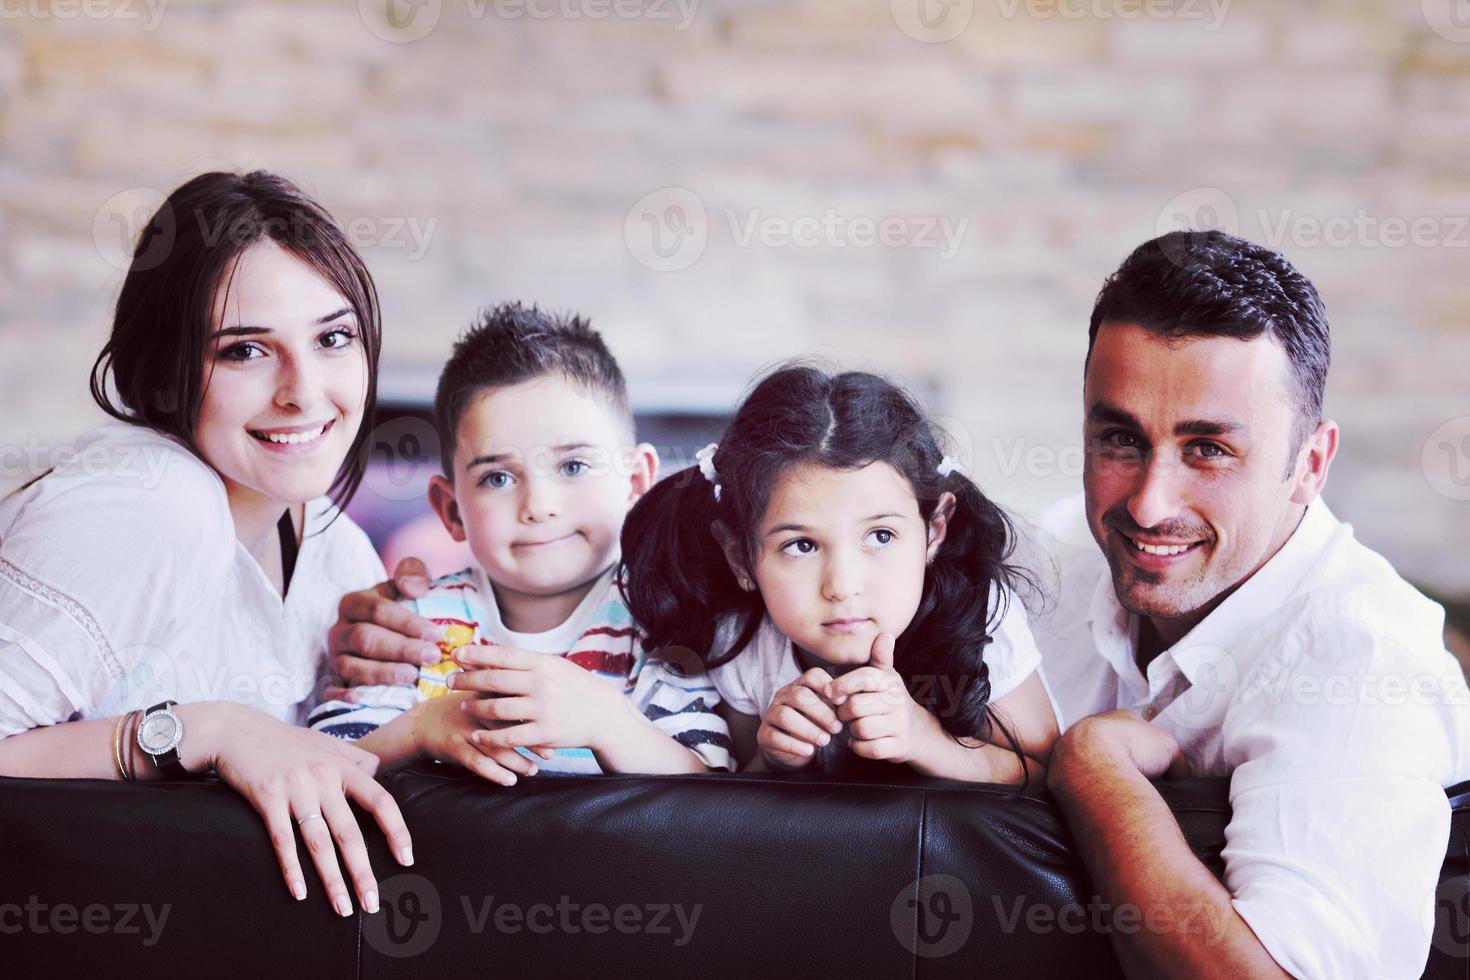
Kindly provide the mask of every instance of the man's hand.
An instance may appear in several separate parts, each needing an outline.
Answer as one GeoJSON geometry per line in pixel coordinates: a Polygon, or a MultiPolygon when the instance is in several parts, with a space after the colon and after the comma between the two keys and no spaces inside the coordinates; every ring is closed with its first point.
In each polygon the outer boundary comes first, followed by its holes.
{"type": "Polygon", "coordinates": [[[872,646],[869,664],[846,674],[827,684],[826,699],[837,708],[837,718],[849,724],[851,750],[860,757],[904,764],[920,756],[936,734],[943,732],[934,716],[913,700],[903,679],[894,666],[895,636],[880,632],[872,646]]]}
{"type": "Polygon", "coordinates": [[[412,685],[418,681],[418,666],[440,662],[439,627],[425,618],[416,615],[400,604],[399,599],[421,597],[430,587],[426,566],[416,558],[406,558],[399,563],[391,580],[373,588],[344,595],[339,605],[339,620],[327,633],[333,684],[325,690],[325,698],[355,702],[350,688],[361,685],[412,685]]]}
{"type": "Polygon", "coordinates": [[[1172,735],[1162,728],[1145,721],[1129,710],[1117,710],[1083,719],[1061,736],[1053,752],[1052,766],[1049,772],[1049,785],[1054,793],[1065,790],[1068,778],[1086,778],[1099,759],[1126,760],[1146,778],[1155,779],[1165,776],[1188,776],[1180,747],[1172,735]]]}

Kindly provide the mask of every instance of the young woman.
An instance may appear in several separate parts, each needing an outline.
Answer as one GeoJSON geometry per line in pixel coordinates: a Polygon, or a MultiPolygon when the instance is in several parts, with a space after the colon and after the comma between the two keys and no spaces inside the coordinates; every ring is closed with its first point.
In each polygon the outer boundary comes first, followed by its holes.
{"type": "Polygon", "coordinates": [[[325,660],[324,639],[342,595],[385,577],[367,538],[338,510],[360,483],[378,360],[380,327],[375,289],[366,267],[326,212],[287,180],[259,173],[206,173],[177,188],[144,228],[119,297],[111,336],[93,369],[92,397],[115,420],[80,438],[53,468],[0,502],[0,775],[151,780],[212,770],[246,797],[266,823],[289,891],[298,901],[307,895],[295,838],[299,829],[336,912],[352,913],[337,851],[364,909],[377,912],[376,884],[349,798],[373,813],[403,865],[412,862],[409,837],[394,800],[374,780],[375,756],[297,725],[325,660]]]}

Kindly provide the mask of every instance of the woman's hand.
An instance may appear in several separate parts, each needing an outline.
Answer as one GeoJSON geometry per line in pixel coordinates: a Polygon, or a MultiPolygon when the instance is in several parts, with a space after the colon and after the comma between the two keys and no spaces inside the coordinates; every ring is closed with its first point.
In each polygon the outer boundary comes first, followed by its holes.
{"type": "Polygon", "coordinates": [[[412,739],[420,756],[459,765],[493,782],[507,786],[514,785],[518,775],[533,776],[538,770],[534,762],[511,746],[492,745],[478,741],[475,736],[486,724],[464,709],[476,699],[474,693],[451,693],[431,698],[415,707],[404,716],[412,726],[412,739]]]}
{"type": "Polygon", "coordinates": [[[298,827],[335,910],[342,916],[351,915],[352,903],[337,860],[339,851],[362,907],[371,914],[378,911],[377,883],[369,863],[364,840],[348,802],[349,798],[374,815],[400,865],[413,864],[410,836],[395,799],[372,778],[379,760],[372,754],[331,736],[283,723],[261,712],[239,705],[223,703],[212,705],[204,731],[206,760],[222,779],[243,795],[264,820],[288,888],[297,900],[305,899],[306,885],[297,855],[296,838],[298,827]]]}
{"type": "Polygon", "coordinates": [[[841,731],[841,723],[826,699],[825,690],[832,681],[830,674],[821,668],[812,668],[776,692],[761,721],[756,740],[759,756],[771,769],[795,769],[810,763],[818,747],[828,744],[833,736],[841,731]]]}
{"type": "Polygon", "coordinates": [[[903,679],[896,670],[893,662],[895,639],[891,634],[881,633],[874,640],[868,665],[845,674],[828,685],[824,695],[837,707],[837,717],[849,725],[851,750],[860,757],[897,763],[909,763],[922,754],[925,747],[941,729],[936,718],[912,698],[903,679]]]}

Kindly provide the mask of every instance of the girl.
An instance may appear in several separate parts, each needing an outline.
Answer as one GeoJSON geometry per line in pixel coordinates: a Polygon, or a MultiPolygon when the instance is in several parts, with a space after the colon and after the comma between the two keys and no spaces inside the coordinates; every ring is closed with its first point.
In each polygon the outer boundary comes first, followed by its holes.
{"type": "Polygon", "coordinates": [[[831,375],[806,366],[789,366],[764,378],[739,407],[722,440],[699,453],[700,467],[658,484],[632,509],[622,534],[627,603],[651,650],[698,652],[731,713],[728,718],[738,757],[778,770],[810,764],[818,749],[843,734],[858,757],[908,765],[929,776],[1023,785],[1048,754],[1058,730],[1023,609],[1011,591],[1017,572],[1005,564],[1013,537],[1008,519],[940,449],[932,427],[912,399],[881,376],[854,372],[831,375]]]}
{"type": "Polygon", "coordinates": [[[339,512],[362,478],[378,362],[379,316],[374,284],[362,260],[326,212],[286,179],[258,173],[204,173],[175,190],[143,229],[118,300],[110,338],[94,366],[92,395],[114,420],[76,440],[67,459],[0,501],[0,775],[66,778],[158,779],[212,770],[244,796],[263,818],[289,891],[299,901],[308,894],[296,844],[304,839],[335,911],[350,916],[352,903],[343,868],[365,910],[377,912],[377,886],[351,800],[373,813],[402,864],[412,864],[409,836],[395,801],[372,777],[378,759],[366,751],[295,725],[323,665],[325,636],[342,594],[380,580],[384,570],[364,533],[339,512]]]}

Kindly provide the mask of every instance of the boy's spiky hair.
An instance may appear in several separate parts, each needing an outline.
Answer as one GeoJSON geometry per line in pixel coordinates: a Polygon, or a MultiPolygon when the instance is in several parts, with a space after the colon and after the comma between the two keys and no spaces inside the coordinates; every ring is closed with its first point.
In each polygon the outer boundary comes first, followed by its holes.
{"type": "Polygon", "coordinates": [[[486,389],[504,387],[555,373],[605,399],[632,435],[633,419],[623,374],[602,339],[584,316],[556,314],[510,301],[481,312],[476,322],[462,334],[441,374],[435,400],[435,420],[445,476],[452,480],[457,429],[465,410],[475,396],[486,389]]]}

